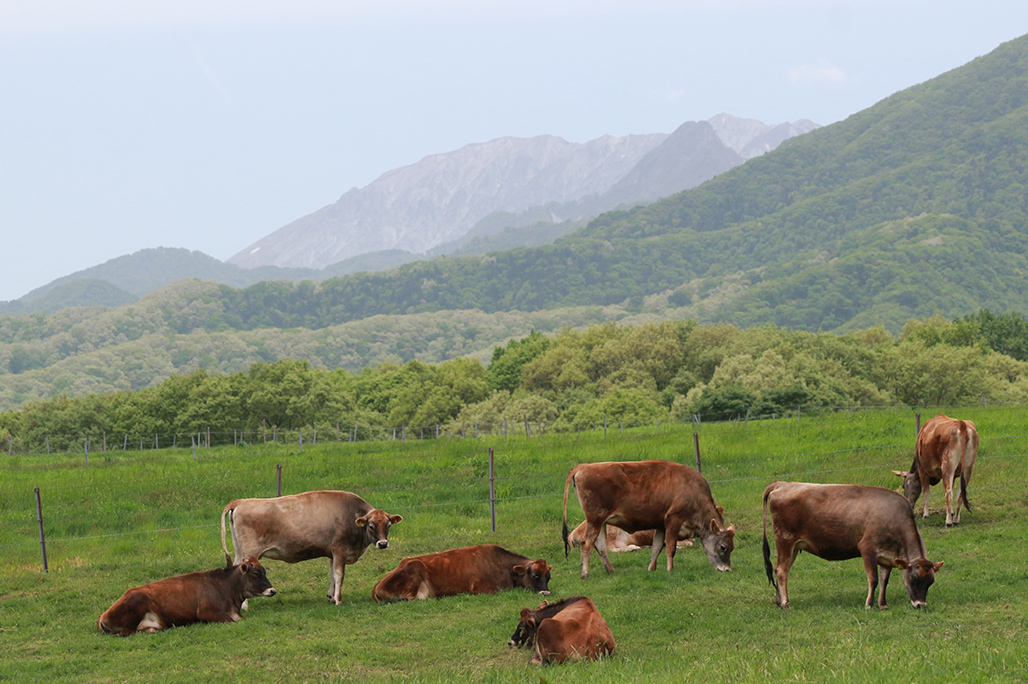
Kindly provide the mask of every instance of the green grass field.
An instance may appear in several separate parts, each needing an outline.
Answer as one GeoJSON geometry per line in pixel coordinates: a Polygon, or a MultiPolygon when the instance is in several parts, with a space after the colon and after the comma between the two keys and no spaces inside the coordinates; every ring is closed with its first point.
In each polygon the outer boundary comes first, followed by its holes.
{"type": "MultiPolygon", "coordinates": [[[[982,444],[968,495],[974,508],[957,528],[944,528],[942,487],[932,488],[932,517],[919,523],[932,561],[945,561],[923,611],[912,610],[897,573],[889,587],[890,611],[864,610],[866,582],[860,559],[831,563],[803,554],[790,575],[791,610],[776,608],[761,558],[761,494],[775,479],[899,486],[890,469],[907,469],[913,456],[914,414],[909,410],[858,411],[758,422],[675,426],[532,438],[316,445],[231,447],[191,450],[91,453],[88,467],[82,455],[0,457],[0,681],[125,682],[483,681],[487,682],[880,681],[984,682],[1028,680],[1028,485],[1028,407],[950,408],[947,414],[976,421],[982,444]],[[274,496],[280,463],[284,495],[314,489],[347,489],[405,520],[392,529],[390,550],[370,550],[346,572],[341,607],[327,602],[328,560],[265,564],[278,596],[253,599],[241,623],[194,626],[124,638],[101,635],[95,627],[97,616],[133,585],[223,565],[218,522],[223,505],[233,498],[274,496]],[[699,432],[703,472],[737,532],[732,573],[717,574],[698,547],[679,550],[674,571],[646,572],[647,552],[611,554],[617,573],[607,576],[595,557],[590,580],[580,580],[578,550],[566,561],[560,536],[561,502],[566,472],[578,462],[662,458],[694,465],[692,430],[699,432]],[[600,662],[540,668],[529,665],[530,652],[506,647],[521,607],[537,607],[541,597],[520,591],[384,605],[371,601],[372,585],[405,556],[488,542],[553,563],[552,599],[582,593],[594,599],[618,641],[615,655],[600,662]],[[43,574],[34,496],[36,486],[41,492],[50,568],[43,574]],[[495,448],[497,532],[490,532],[488,447],[495,448]]],[[[583,520],[576,500],[571,499],[569,526],[583,520]]],[[[938,412],[922,408],[922,421],[938,412]]]]}

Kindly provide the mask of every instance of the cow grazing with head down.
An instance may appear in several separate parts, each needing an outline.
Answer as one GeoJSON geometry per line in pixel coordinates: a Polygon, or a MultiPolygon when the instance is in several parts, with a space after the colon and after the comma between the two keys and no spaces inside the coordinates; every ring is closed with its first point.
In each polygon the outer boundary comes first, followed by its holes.
{"type": "Polygon", "coordinates": [[[615,649],[615,642],[611,631],[591,599],[584,596],[573,596],[553,604],[544,601],[536,610],[522,609],[518,626],[509,642],[510,648],[519,648],[525,644],[534,645],[534,656],[530,662],[539,665],[584,659],[593,660],[603,655],[611,655],[615,649]]]}
{"type": "Polygon", "coordinates": [[[549,596],[548,584],[552,567],[542,559],[535,560],[516,554],[496,545],[486,544],[455,549],[403,559],[397,568],[391,571],[375,585],[372,595],[376,602],[422,599],[468,593],[495,593],[503,589],[523,588],[549,596]]]}
{"type": "MultiPolygon", "coordinates": [[[[606,547],[608,552],[629,552],[638,550],[644,547],[651,547],[654,539],[655,530],[642,530],[630,534],[615,525],[607,524],[606,547]]],[[[572,548],[576,548],[580,546],[587,530],[588,523],[584,521],[569,534],[569,542],[572,548]]],[[[678,548],[693,545],[693,539],[679,539],[677,543],[678,548]]]]}
{"type": "Polygon", "coordinates": [[[590,552],[595,547],[608,573],[614,572],[606,548],[607,526],[614,525],[629,533],[655,529],[649,571],[654,570],[661,549],[667,547],[667,571],[672,570],[674,554],[679,538],[699,537],[709,561],[719,571],[730,571],[730,556],[734,546],[734,525],[724,526],[723,509],[716,505],[707,482],[698,472],[682,464],[656,460],[636,462],[611,462],[580,464],[570,471],[565,485],[563,507],[563,537],[567,554],[569,547],[569,532],[567,524],[567,504],[569,487],[573,485],[586,520],[586,533],[581,545],[581,578],[588,578],[590,552]]]}
{"type": "Polygon", "coordinates": [[[876,588],[881,583],[877,607],[886,610],[886,589],[892,568],[901,568],[903,575],[903,582],[912,605],[917,609],[925,605],[927,592],[943,564],[927,561],[925,546],[916,524],[911,508],[900,494],[884,488],[855,485],[774,482],[765,489],[763,501],[764,524],[763,555],[768,580],[776,589],[776,602],[783,608],[789,608],[787,588],[789,570],[801,550],[830,561],[862,557],[868,584],[865,606],[871,608],[876,588]],[[771,516],[777,554],[776,564],[772,571],[766,531],[768,512],[771,516]]]}
{"type": "Polygon", "coordinates": [[[125,636],[141,631],[152,632],[199,622],[225,622],[241,620],[241,607],[248,598],[259,596],[272,596],[276,593],[258,560],[252,557],[235,566],[226,554],[226,568],[176,576],[130,589],[98,618],[97,627],[101,632],[125,636]]]}
{"type": "Polygon", "coordinates": [[[971,507],[967,497],[967,488],[977,455],[979,439],[974,422],[955,419],[939,414],[923,425],[916,439],[914,460],[909,471],[892,471],[897,475],[904,478],[904,495],[912,507],[923,492],[923,517],[929,517],[929,486],[942,481],[945,493],[946,513],[946,527],[959,524],[961,503],[970,511],[971,507]],[[956,477],[960,477],[960,486],[955,511],[953,504],[953,486],[956,477]]]}
{"type": "Polygon", "coordinates": [[[343,491],[312,491],[306,493],[267,499],[252,498],[233,501],[226,505],[221,516],[223,550],[228,555],[224,520],[228,514],[236,561],[249,556],[262,557],[294,563],[324,556],[332,559],[328,598],[337,605],[341,603],[341,591],[346,565],[356,563],[370,544],[379,550],[389,547],[388,535],[390,527],[402,521],[402,516],[389,514],[373,507],[357,495],[343,491]]]}

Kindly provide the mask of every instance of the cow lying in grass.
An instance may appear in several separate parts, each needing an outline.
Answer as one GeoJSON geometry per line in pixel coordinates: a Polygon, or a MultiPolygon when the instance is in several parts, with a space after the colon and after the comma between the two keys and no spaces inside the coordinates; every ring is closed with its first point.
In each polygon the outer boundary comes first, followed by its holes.
{"type": "Polygon", "coordinates": [[[519,648],[524,645],[534,645],[534,655],[530,663],[539,665],[585,659],[593,660],[603,655],[609,655],[614,652],[615,642],[611,632],[592,600],[584,596],[572,596],[551,605],[544,601],[536,610],[522,609],[518,626],[509,641],[510,648],[519,648]]]}

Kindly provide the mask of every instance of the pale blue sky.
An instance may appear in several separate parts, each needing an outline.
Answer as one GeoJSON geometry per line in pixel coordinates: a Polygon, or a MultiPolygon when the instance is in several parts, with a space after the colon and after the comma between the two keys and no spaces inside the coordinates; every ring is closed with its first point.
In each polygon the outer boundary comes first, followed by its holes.
{"type": "Polygon", "coordinates": [[[606,134],[669,132],[685,121],[705,119],[722,112],[772,123],[807,118],[824,125],[838,121],[905,87],[948,71],[1028,31],[1028,3],[1021,0],[591,0],[372,0],[361,2],[330,0],[0,0],[0,300],[14,299],[52,279],[146,247],[186,247],[225,259],[264,235],[399,166],[470,143],[506,136],[553,134],[578,143],[606,134]]]}

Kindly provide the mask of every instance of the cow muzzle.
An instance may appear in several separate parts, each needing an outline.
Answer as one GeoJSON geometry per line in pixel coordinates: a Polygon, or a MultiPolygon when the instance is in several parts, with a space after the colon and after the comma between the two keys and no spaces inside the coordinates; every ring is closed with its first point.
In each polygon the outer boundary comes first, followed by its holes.
{"type": "Polygon", "coordinates": [[[551,594],[551,592],[547,590],[542,590],[538,592],[541,595],[546,596],[550,596],[551,594]]]}
{"type": "Polygon", "coordinates": [[[262,592],[262,595],[268,597],[275,596],[277,592],[275,588],[271,587],[262,592]]]}
{"type": "Polygon", "coordinates": [[[389,541],[387,540],[380,540],[376,542],[376,548],[379,549],[385,549],[389,547],[389,541]]]}
{"type": "Polygon", "coordinates": [[[920,609],[927,606],[926,602],[922,601],[920,601],[914,600],[916,601],[911,601],[912,607],[916,609],[920,609]]]}

